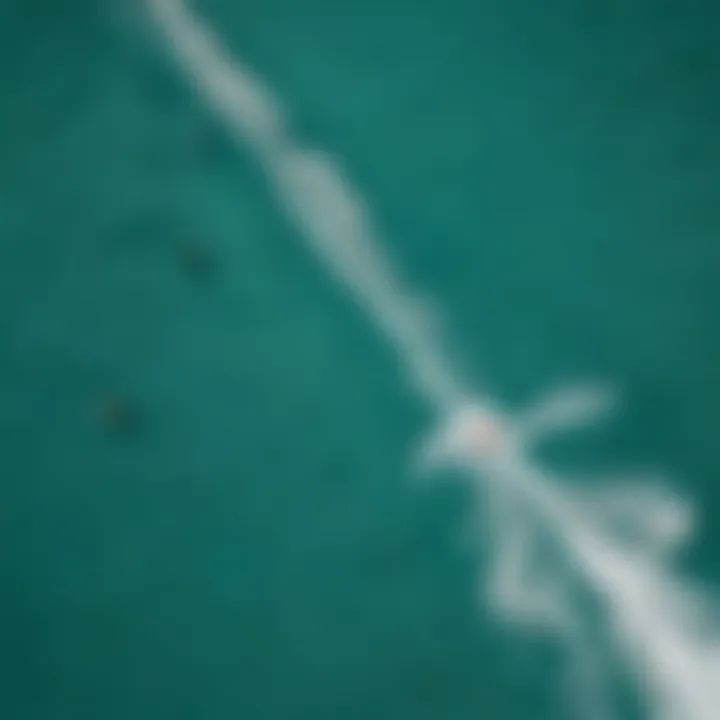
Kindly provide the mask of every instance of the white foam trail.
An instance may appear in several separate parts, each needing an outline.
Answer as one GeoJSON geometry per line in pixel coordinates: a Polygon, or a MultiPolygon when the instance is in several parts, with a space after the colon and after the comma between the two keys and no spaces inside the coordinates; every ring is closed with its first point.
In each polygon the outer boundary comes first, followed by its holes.
{"type": "Polygon", "coordinates": [[[532,443],[542,439],[545,435],[581,427],[593,422],[611,412],[618,403],[617,393],[612,387],[596,385],[560,388],[534,404],[515,419],[516,432],[522,435],[524,444],[532,443]]]}
{"type": "Polygon", "coordinates": [[[491,596],[500,611],[563,637],[580,659],[589,658],[592,648],[582,639],[583,612],[567,580],[571,572],[602,602],[614,642],[648,698],[652,716],[660,720],[716,720],[720,715],[720,648],[713,600],[677,577],[670,564],[671,550],[688,537],[691,517],[675,497],[657,489],[632,491],[633,485],[593,492],[574,487],[536,467],[523,450],[542,435],[593,419],[610,406],[607,388],[566,389],[514,418],[464,389],[418,308],[419,303],[390,268],[365,203],[345,179],[336,160],[321,152],[305,149],[292,138],[285,113],[272,93],[243,65],[229,56],[211,32],[178,0],[147,0],[152,16],[172,47],[176,58],[199,94],[237,140],[256,153],[286,211],[298,222],[313,253],[352,294],[399,355],[414,386],[439,413],[440,432],[423,446],[427,462],[449,461],[458,465],[494,511],[496,564],[490,583],[491,596]],[[539,536],[552,537],[572,570],[560,563],[551,571],[539,565],[534,555],[539,536]],[[635,535],[625,532],[634,518],[642,520],[635,535]]]}
{"type": "Polygon", "coordinates": [[[421,304],[402,288],[379,249],[373,224],[362,199],[345,180],[336,160],[319,151],[300,147],[288,134],[286,116],[276,100],[248,69],[229,60],[224,51],[199,20],[188,15],[181,3],[171,0],[150,0],[150,7],[198,92],[237,138],[256,152],[286,209],[302,227],[308,242],[321,262],[352,291],[399,353],[418,389],[435,404],[454,407],[464,397],[431,337],[424,317],[419,312],[421,304]]]}

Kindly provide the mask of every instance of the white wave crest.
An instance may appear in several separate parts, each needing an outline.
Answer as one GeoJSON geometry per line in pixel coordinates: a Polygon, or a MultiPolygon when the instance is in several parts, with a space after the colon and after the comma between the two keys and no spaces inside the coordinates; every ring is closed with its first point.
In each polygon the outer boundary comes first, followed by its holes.
{"type": "MultiPolygon", "coordinates": [[[[690,506],[661,485],[624,480],[595,487],[577,486],[540,468],[528,458],[525,449],[543,435],[590,422],[610,408],[614,396],[607,386],[561,389],[522,413],[510,417],[491,401],[465,389],[421,312],[419,298],[406,288],[390,266],[364,200],[350,185],[335,158],[294,141],[278,99],[245,65],[230,56],[210,30],[179,0],[147,0],[150,12],[196,92],[237,141],[256,154],[277,193],[280,203],[302,230],[309,249],[359,303],[396,352],[415,388],[437,412],[439,430],[422,447],[427,463],[449,462],[460,468],[493,515],[495,562],[487,588],[491,607],[510,619],[547,631],[566,642],[585,677],[583,693],[599,686],[592,646],[583,630],[585,619],[573,586],[580,581],[600,602],[614,644],[640,688],[645,692],[652,717],[662,720],[716,720],[720,715],[720,647],[715,599],[681,578],[673,566],[673,550],[690,537],[693,519],[690,506]],[[542,537],[551,538],[562,555],[562,563],[540,563],[535,552],[542,537]]],[[[588,712],[599,705],[588,696],[584,707],[588,712]]]]}

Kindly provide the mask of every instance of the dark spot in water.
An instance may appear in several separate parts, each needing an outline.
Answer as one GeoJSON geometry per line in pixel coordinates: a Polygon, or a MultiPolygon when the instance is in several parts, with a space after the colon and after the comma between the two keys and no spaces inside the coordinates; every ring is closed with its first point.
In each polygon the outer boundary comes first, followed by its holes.
{"type": "Polygon", "coordinates": [[[123,55],[123,59],[127,75],[131,82],[138,97],[150,108],[156,111],[176,112],[186,104],[188,95],[186,86],[173,63],[169,61],[165,54],[158,51],[154,46],[144,42],[134,42],[128,48],[128,52],[123,55]]]}
{"type": "Polygon", "coordinates": [[[216,257],[210,248],[199,243],[186,243],[180,247],[180,263],[184,274],[191,278],[199,280],[206,280],[216,273],[217,267],[216,257]]]}
{"type": "Polygon", "coordinates": [[[205,163],[216,163],[225,159],[230,154],[228,144],[223,135],[206,121],[190,116],[184,125],[178,127],[178,139],[188,158],[197,161],[205,163]]]}
{"type": "Polygon", "coordinates": [[[95,409],[96,419],[100,426],[109,434],[126,436],[135,432],[139,429],[141,419],[138,407],[129,397],[121,393],[109,393],[100,399],[95,409]]]}

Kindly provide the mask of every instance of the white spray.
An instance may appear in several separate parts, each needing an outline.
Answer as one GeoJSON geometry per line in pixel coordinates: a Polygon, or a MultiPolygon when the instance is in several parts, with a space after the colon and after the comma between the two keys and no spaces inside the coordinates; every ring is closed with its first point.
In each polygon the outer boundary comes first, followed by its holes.
{"type": "Polygon", "coordinates": [[[533,566],[533,539],[541,532],[554,537],[577,575],[601,603],[617,649],[646,694],[652,717],[658,720],[715,720],[720,717],[720,645],[713,601],[673,573],[672,554],[692,531],[691,510],[662,483],[627,479],[590,489],[571,486],[562,478],[547,474],[528,458],[527,448],[544,435],[592,421],[610,408],[614,397],[608,388],[597,386],[561,389],[513,418],[489,399],[465,390],[420,310],[421,302],[402,285],[385,256],[365,202],[346,180],[335,159],[324,153],[304,148],[293,139],[280,103],[250,70],[229,55],[207,27],[178,0],[147,0],[151,14],[198,94],[238,142],[256,154],[287,213],[298,223],[312,252],[356,299],[396,352],[414,388],[437,410],[439,430],[422,446],[419,461],[425,469],[446,462],[457,466],[494,512],[495,569],[487,586],[492,604],[500,613],[555,632],[576,654],[576,660],[593,676],[592,649],[583,641],[582,622],[570,590],[562,580],[533,566]]]}

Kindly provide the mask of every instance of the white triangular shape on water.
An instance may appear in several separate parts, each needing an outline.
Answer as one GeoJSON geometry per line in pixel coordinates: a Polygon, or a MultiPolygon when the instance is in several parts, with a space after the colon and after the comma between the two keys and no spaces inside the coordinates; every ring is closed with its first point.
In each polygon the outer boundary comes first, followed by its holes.
{"type": "Polygon", "coordinates": [[[602,607],[612,641],[632,677],[646,694],[654,720],[718,720],[720,716],[720,651],[716,598],[677,575],[668,554],[691,535],[692,517],[688,505],[659,487],[617,484],[603,489],[568,484],[567,480],[545,471],[526,456],[526,447],[551,433],[568,430],[599,418],[612,407],[612,393],[596,388],[563,391],[514,416],[499,411],[493,402],[464,387],[444,349],[417,310],[417,295],[404,287],[384,252],[365,201],[344,176],[335,157],[303,147],[292,135],[279,100],[246,66],[230,56],[208,27],[179,0],[147,0],[148,10],[199,97],[242,145],[256,153],[283,207],[303,231],[308,248],[364,310],[397,354],[410,384],[437,414],[438,429],[424,445],[429,464],[446,462],[458,468],[474,490],[473,497],[491,509],[507,502],[506,510],[498,510],[499,530],[490,539],[495,562],[491,576],[495,605],[507,616],[543,623],[580,659],[593,650],[583,641],[582,624],[587,621],[577,607],[572,587],[581,582],[602,607]],[[563,561],[551,567],[537,565],[534,547],[539,533],[552,539],[563,554],[563,561]]]}

